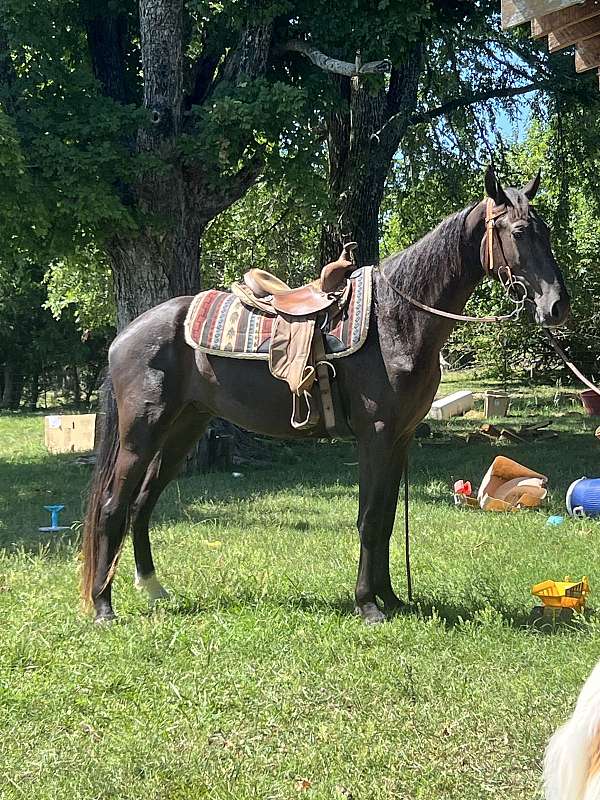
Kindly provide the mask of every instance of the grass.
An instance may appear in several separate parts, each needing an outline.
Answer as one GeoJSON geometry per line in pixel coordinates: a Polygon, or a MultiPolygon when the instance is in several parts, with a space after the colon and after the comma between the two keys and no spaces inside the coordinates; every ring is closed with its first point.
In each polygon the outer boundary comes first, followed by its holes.
{"type": "MultiPolygon", "coordinates": [[[[568,713],[600,650],[600,624],[593,613],[576,628],[557,628],[546,635],[527,626],[531,583],[550,577],[590,575],[593,592],[598,583],[597,559],[600,523],[568,521],[556,529],[544,525],[548,514],[562,512],[566,487],[576,476],[598,474],[599,447],[591,434],[595,421],[574,414],[573,393],[543,387],[521,391],[513,407],[524,419],[554,414],[559,439],[526,445],[466,445],[460,435],[479,425],[480,406],[466,418],[435,427],[448,441],[414,447],[411,466],[411,513],[416,610],[370,629],[352,615],[352,593],[357,561],[355,449],[350,444],[273,445],[271,469],[241,468],[241,479],[226,473],[182,479],[170,488],[158,508],[153,536],[159,574],[173,597],[151,613],[132,587],[133,561],[127,546],[115,581],[116,609],[122,624],[96,628],[78,610],[76,530],[49,540],[36,532],[48,519],[41,506],[51,501],[66,502],[65,523],[78,520],[89,469],[44,452],[41,415],[0,415],[0,797],[4,800],[129,800],[251,800],[336,800],[461,800],[539,798],[540,765],[547,736],[568,713]],[[454,477],[477,481],[499,451],[550,475],[551,498],[546,510],[503,516],[456,510],[448,490],[454,477]]],[[[391,555],[397,589],[405,592],[400,514],[391,555]]],[[[473,375],[449,379],[444,391],[469,385],[473,375]]]]}

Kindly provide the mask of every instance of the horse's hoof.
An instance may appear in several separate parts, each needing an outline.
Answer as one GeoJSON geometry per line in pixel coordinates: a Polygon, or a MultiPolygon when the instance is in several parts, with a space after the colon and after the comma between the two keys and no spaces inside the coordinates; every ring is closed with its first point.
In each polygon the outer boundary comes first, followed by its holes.
{"type": "Polygon", "coordinates": [[[356,607],[356,613],[361,616],[365,624],[370,625],[379,624],[386,621],[386,616],[373,601],[356,607]]]}
{"type": "Polygon", "coordinates": [[[408,607],[405,603],[398,599],[398,601],[393,603],[384,603],[384,611],[387,617],[391,617],[399,615],[405,613],[408,607]]]}
{"type": "Polygon", "coordinates": [[[95,618],[94,623],[98,625],[107,625],[116,622],[117,618],[114,612],[111,610],[97,613],[95,618]]]}
{"type": "Polygon", "coordinates": [[[138,591],[145,591],[148,597],[149,603],[151,608],[157,600],[169,599],[169,594],[159,581],[154,572],[149,575],[144,577],[136,573],[135,578],[135,586],[138,591]]]}

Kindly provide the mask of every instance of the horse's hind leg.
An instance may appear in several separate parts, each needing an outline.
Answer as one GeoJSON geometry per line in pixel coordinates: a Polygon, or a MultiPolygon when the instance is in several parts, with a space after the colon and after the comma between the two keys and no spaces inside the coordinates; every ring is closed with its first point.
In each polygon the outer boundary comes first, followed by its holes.
{"type": "Polygon", "coordinates": [[[175,478],[187,454],[203,434],[210,419],[209,415],[200,414],[195,408],[189,407],[178,417],[161,449],[153,458],[148,468],[138,495],[133,505],[131,522],[135,562],[136,566],[135,579],[135,587],[146,592],[151,603],[168,595],[156,576],[149,536],[149,526],[151,515],[160,496],[170,481],[175,478]]]}
{"type": "Polygon", "coordinates": [[[92,598],[97,622],[112,620],[115,616],[112,607],[112,581],[123,539],[127,531],[129,520],[129,505],[155,452],[148,441],[134,450],[120,448],[115,465],[110,496],[101,509],[98,528],[98,538],[95,571],[92,588],[92,598]]]}

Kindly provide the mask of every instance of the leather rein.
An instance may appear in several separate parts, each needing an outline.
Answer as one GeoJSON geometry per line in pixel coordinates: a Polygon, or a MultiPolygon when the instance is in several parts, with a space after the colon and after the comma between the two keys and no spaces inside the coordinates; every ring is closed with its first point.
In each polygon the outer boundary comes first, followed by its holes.
{"type": "Polygon", "coordinates": [[[510,314],[478,317],[452,313],[438,309],[416,300],[393,284],[384,272],[380,270],[381,275],[394,292],[418,309],[437,316],[462,322],[485,323],[500,323],[518,319],[523,310],[527,295],[526,287],[522,281],[515,279],[510,268],[506,263],[496,268],[494,264],[494,237],[496,239],[504,260],[506,261],[501,241],[495,230],[495,220],[507,212],[506,206],[495,206],[494,201],[489,197],[486,202],[486,208],[485,223],[486,227],[483,265],[484,273],[490,277],[497,277],[504,289],[507,297],[516,305],[510,314]]]}

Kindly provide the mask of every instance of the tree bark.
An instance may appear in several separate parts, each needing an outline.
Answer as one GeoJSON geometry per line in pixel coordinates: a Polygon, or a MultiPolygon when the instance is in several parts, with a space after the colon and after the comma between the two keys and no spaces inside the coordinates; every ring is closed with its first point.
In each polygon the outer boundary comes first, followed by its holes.
{"type": "Polygon", "coordinates": [[[411,115],[416,107],[418,83],[422,64],[422,47],[418,44],[408,53],[404,62],[393,68],[388,86],[376,91],[360,77],[351,78],[336,76],[331,79],[337,87],[338,104],[327,119],[329,167],[329,189],[333,222],[323,228],[321,240],[321,262],[325,263],[338,257],[344,242],[351,240],[358,241],[357,261],[361,264],[377,263],[379,259],[379,211],[391,163],[411,122],[411,115]]]}
{"type": "Polygon", "coordinates": [[[0,408],[12,410],[18,410],[20,406],[23,388],[23,376],[19,371],[16,365],[11,362],[6,362],[4,369],[4,385],[2,397],[0,404],[0,408]]]}
{"type": "Polygon", "coordinates": [[[166,234],[148,227],[132,237],[115,237],[108,246],[113,274],[117,309],[117,325],[119,330],[126,326],[131,320],[150,308],[174,296],[197,293],[200,289],[199,250],[201,227],[194,219],[179,218],[180,224],[166,234]]]}

